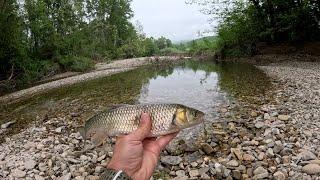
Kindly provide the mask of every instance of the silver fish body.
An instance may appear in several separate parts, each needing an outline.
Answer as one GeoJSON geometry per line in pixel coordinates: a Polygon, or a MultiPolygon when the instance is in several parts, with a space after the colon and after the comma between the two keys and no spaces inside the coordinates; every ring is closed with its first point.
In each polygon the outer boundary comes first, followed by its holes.
{"type": "Polygon", "coordinates": [[[134,131],[139,127],[140,121],[140,117],[143,112],[147,113],[150,115],[152,122],[152,128],[149,137],[155,137],[172,133],[177,132],[182,129],[187,128],[200,123],[203,121],[203,113],[195,109],[178,104],[142,104],[138,105],[124,105],[112,108],[102,112],[95,115],[85,122],[85,125],[82,133],[85,138],[92,137],[92,134],[100,137],[109,136],[116,136],[125,134],[129,134],[134,131]]]}

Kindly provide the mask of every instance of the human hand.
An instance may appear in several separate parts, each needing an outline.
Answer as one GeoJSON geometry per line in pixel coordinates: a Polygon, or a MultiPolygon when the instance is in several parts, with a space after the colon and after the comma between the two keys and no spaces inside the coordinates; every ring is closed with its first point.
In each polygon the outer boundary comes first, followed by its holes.
{"type": "Polygon", "coordinates": [[[159,158],[161,152],[165,147],[178,133],[171,134],[157,138],[147,138],[151,130],[151,120],[148,114],[144,113],[141,117],[140,125],[138,129],[129,135],[123,136],[117,138],[112,159],[111,160],[107,167],[108,169],[122,170],[123,171],[134,180],[136,179],[143,180],[150,179],[154,170],[157,165],[159,158]]]}

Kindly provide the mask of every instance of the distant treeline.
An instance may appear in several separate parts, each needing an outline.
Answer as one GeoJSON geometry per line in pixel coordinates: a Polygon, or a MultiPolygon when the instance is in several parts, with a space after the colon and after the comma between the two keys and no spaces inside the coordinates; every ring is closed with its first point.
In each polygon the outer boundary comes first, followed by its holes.
{"type": "MultiPolygon", "coordinates": [[[[287,42],[296,44],[305,42],[320,41],[320,7],[319,0],[257,0],[237,1],[239,0],[220,1],[192,0],[188,3],[195,3],[204,6],[203,13],[207,14],[212,19],[220,21],[216,28],[217,38],[212,41],[208,44],[220,53],[227,55],[251,55],[255,53],[255,47],[257,42],[264,42],[271,44],[287,42]]],[[[198,48],[200,46],[194,46],[198,48]]]]}
{"type": "Polygon", "coordinates": [[[165,52],[172,46],[172,41],[163,37],[157,39],[145,37],[140,23],[133,25],[129,20],[134,15],[130,7],[131,0],[26,0],[23,1],[13,0],[0,1],[0,90],[5,88],[9,89],[19,86],[25,86],[26,84],[57,73],[70,70],[75,71],[85,71],[93,67],[95,61],[102,61],[115,59],[148,56],[165,52]]]}

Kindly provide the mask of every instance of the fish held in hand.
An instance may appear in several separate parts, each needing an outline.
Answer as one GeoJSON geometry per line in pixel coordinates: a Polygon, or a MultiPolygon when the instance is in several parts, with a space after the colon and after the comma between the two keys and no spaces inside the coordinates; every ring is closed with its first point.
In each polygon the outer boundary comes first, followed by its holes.
{"type": "Polygon", "coordinates": [[[149,137],[156,137],[173,133],[181,130],[201,123],[203,120],[204,113],[200,111],[183,105],[177,104],[141,104],[137,105],[123,105],[110,108],[106,110],[95,115],[86,121],[84,127],[80,128],[79,130],[82,135],[85,139],[91,137],[92,142],[96,145],[100,144],[109,136],[117,136],[122,135],[129,134],[134,131],[139,127],[141,114],[145,112],[149,114],[151,118],[152,122],[152,126],[151,131],[149,137]]]}

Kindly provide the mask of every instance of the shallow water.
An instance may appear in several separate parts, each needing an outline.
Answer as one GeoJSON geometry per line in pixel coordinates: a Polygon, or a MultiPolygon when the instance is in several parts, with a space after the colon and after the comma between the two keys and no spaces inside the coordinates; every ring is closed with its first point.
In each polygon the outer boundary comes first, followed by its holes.
{"type": "Polygon", "coordinates": [[[5,134],[11,134],[17,132],[31,122],[36,123],[40,123],[50,118],[62,118],[73,123],[80,123],[90,116],[99,111],[112,104],[159,103],[179,103],[196,108],[205,112],[207,115],[206,119],[211,121],[215,119],[217,113],[216,109],[219,105],[228,103],[231,97],[240,98],[246,100],[251,100],[252,95],[263,95],[270,87],[270,83],[265,74],[253,66],[248,64],[228,63],[216,64],[212,62],[187,61],[180,64],[175,64],[157,65],[142,67],[135,70],[106,77],[90,81],[51,91],[47,93],[33,97],[27,100],[15,104],[5,105],[1,105],[0,114],[0,124],[9,121],[15,120],[18,122],[5,134]]]}

